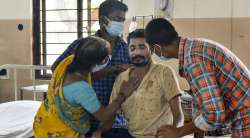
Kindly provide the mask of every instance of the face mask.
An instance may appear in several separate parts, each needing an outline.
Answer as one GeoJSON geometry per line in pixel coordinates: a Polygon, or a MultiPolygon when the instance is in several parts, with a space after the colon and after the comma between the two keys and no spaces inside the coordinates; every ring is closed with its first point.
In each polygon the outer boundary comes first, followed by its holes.
{"type": "Polygon", "coordinates": [[[108,55],[108,60],[103,64],[99,64],[95,65],[92,69],[92,72],[96,72],[101,70],[105,68],[110,62],[112,57],[111,55],[108,55]]]}
{"type": "Polygon", "coordinates": [[[109,24],[104,26],[106,27],[105,28],[108,33],[112,36],[121,36],[123,32],[124,28],[124,23],[123,22],[111,21],[108,19],[109,20],[109,24]]]}

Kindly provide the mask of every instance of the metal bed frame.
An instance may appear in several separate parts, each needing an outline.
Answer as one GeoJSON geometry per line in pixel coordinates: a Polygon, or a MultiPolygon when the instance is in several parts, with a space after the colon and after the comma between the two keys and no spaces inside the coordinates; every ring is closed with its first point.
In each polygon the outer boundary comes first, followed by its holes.
{"type": "MultiPolygon", "coordinates": [[[[17,71],[18,69],[23,70],[31,70],[31,74],[32,86],[28,86],[29,88],[33,87],[33,89],[31,90],[33,93],[33,97],[35,101],[36,99],[36,93],[41,91],[37,91],[37,89],[39,86],[40,85],[36,85],[35,81],[36,81],[35,75],[35,71],[38,70],[51,70],[51,66],[47,66],[31,65],[15,64],[5,64],[0,66],[0,70],[4,69],[9,70],[13,70],[13,81],[14,91],[15,101],[18,100],[18,94],[17,77],[17,71]]],[[[22,87],[21,90],[20,95],[21,93],[21,98],[22,100],[23,89],[28,88],[26,87],[22,87]]]]}

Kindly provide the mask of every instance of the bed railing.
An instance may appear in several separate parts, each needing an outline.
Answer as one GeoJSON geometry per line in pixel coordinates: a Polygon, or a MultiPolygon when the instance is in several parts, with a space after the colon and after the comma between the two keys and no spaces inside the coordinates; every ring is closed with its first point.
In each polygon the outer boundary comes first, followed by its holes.
{"type": "MultiPolygon", "coordinates": [[[[18,69],[23,70],[31,70],[31,74],[32,86],[33,86],[35,90],[36,89],[35,84],[36,86],[35,82],[36,80],[35,75],[35,71],[38,70],[51,70],[51,66],[44,66],[34,65],[30,65],[14,64],[5,64],[0,66],[0,70],[4,69],[8,70],[13,71],[13,80],[14,90],[14,94],[15,100],[18,100],[18,96],[17,75],[17,71],[18,69]]],[[[34,99],[36,99],[36,93],[34,93],[34,99]]]]}

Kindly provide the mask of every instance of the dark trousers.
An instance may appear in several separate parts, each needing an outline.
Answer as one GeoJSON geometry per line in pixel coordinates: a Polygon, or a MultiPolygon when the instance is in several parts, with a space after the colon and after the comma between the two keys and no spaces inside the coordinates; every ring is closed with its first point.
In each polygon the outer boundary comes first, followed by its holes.
{"type": "Polygon", "coordinates": [[[113,128],[111,129],[105,133],[103,135],[102,133],[102,138],[135,138],[131,135],[130,135],[127,129],[117,128],[113,128]]]}
{"type": "MultiPolygon", "coordinates": [[[[102,134],[102,138],[135,138],[131,135],[130,135],[127,129],[119,128],[113,128],[108,131],[102,134]]],[[[90,131],[86,136],[86,138],[91,138],[91,136],[92,134],[90,133],[94,131],[90,131]]]]}

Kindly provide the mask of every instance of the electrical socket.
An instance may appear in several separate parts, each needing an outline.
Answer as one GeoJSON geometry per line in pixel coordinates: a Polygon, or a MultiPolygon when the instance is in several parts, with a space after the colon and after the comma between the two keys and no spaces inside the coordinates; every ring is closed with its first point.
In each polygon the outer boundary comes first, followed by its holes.
{"type": "Polygon", "coordinates": [[[0,79],[9,79],[9,70],[7,69],[4,69],[0,70],[0,79]]]}

